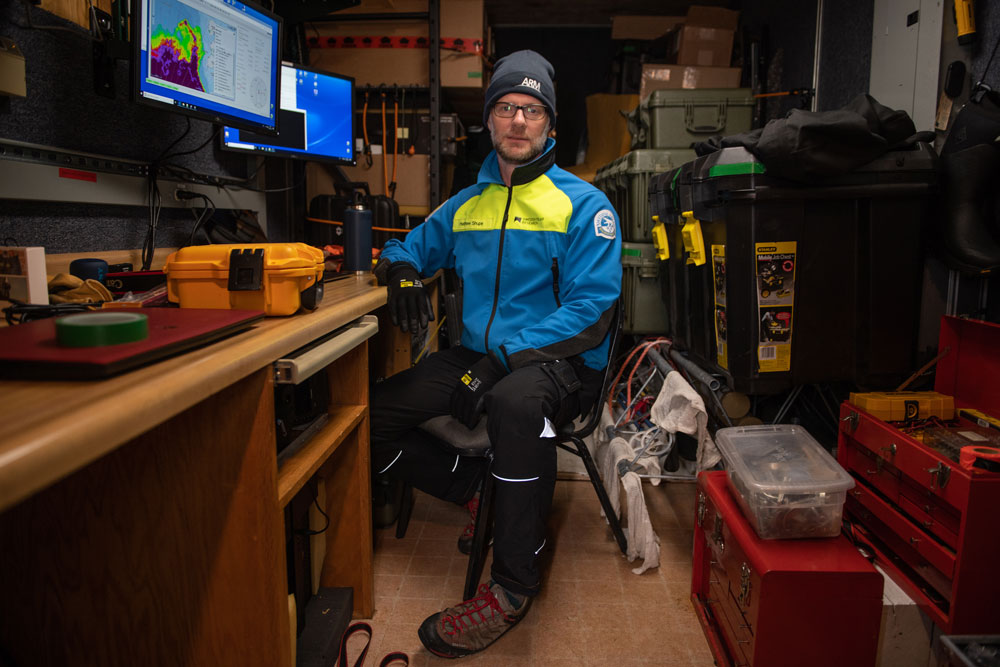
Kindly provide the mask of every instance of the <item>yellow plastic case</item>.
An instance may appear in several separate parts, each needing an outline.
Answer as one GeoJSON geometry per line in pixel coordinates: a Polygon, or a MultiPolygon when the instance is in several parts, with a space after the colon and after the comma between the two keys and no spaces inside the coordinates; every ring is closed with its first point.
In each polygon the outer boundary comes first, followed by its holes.
{"type": "Polygon", "coordinates": [[[850,393],[849,402],[883,421],[908,421],[918,419],[925,419],[934,416],[947,421],[955,417],[954,397],[931,391],[917,392],[907,392],[886,392],[850,393]]]}
{"type": "Polygon", "coordinates": [[[168,299],[184,308],[208,308],[262,310],[269,316],[292,315],[301,308],[313,310],[322,299],[324,257],[320,249],[301,243],[265,243],[261,244],[222,244],[185,247],[169,255],[164,268],[167,278],[168,299]]]}

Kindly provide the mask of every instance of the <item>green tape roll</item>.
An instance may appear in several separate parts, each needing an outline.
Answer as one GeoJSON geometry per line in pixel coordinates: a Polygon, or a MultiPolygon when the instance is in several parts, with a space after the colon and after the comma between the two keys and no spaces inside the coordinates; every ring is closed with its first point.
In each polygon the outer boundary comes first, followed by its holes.
{"type": "Polygon", "coordinates": [[[94,312],[70,315],[55,320],[57,340],[60,345],[68,347],[97,347],[144,340],[149,336],[147,316],[138,313],[118,312],[94,312]]]}

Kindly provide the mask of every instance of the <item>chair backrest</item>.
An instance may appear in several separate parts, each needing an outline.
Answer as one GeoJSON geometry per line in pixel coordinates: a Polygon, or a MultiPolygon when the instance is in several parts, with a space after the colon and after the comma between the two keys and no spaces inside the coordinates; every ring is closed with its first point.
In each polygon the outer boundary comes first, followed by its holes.
{"type": "Polygon", "coordinates": [[[622,306],[620,298],[615,301],[610,333],[607,364],[605,368],[600,392],[585,422],[578,429],[563,435],[584,438],[589,436],[599,424],[603,410],[602,407],[608,393],[611,389],[610,385],[614,380],[614,371],[613,366],[622,332],[622,306]]]}

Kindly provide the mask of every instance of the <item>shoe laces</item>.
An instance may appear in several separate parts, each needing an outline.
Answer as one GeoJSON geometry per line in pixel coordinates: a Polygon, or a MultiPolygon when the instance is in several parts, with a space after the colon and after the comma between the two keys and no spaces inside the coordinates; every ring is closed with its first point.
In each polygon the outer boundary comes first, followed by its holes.
{"type": "Polygon", "coordinates": [[[475,497],[466,503],[465,507],[469,511],[471,519],[464,529],[462,535],[465,539],[474,536],[475,522],[477,517],[479,505],[479,499],[475,497]]]}
{"type": "Polygon", "coordinates": [[[480,624],[488,622],[500,614],[505,621],[513,621],[512,617],[505,611],[487,583],[482,583],[478,590],[478,595],[464,602],[458,607],[462,608],[461,613],[444,615],[441,620],[442,629],[448,635],[455,636],[480,624]]]}

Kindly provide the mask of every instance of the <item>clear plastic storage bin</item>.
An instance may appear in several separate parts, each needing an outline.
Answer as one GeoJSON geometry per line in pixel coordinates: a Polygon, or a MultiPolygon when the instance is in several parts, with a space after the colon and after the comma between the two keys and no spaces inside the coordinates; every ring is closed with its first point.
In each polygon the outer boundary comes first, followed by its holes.
{"type": "Polygon", "coordinates": [[[856,484],[851,477],[823,447],[802,427],[791,425],[761,425],[719,429],[716,435],[716,442],[727,465],[729,485],[747,518],[762,539],[778,539],[835,537],[840,533],[843,507],[847,491],[856,484]]]}

